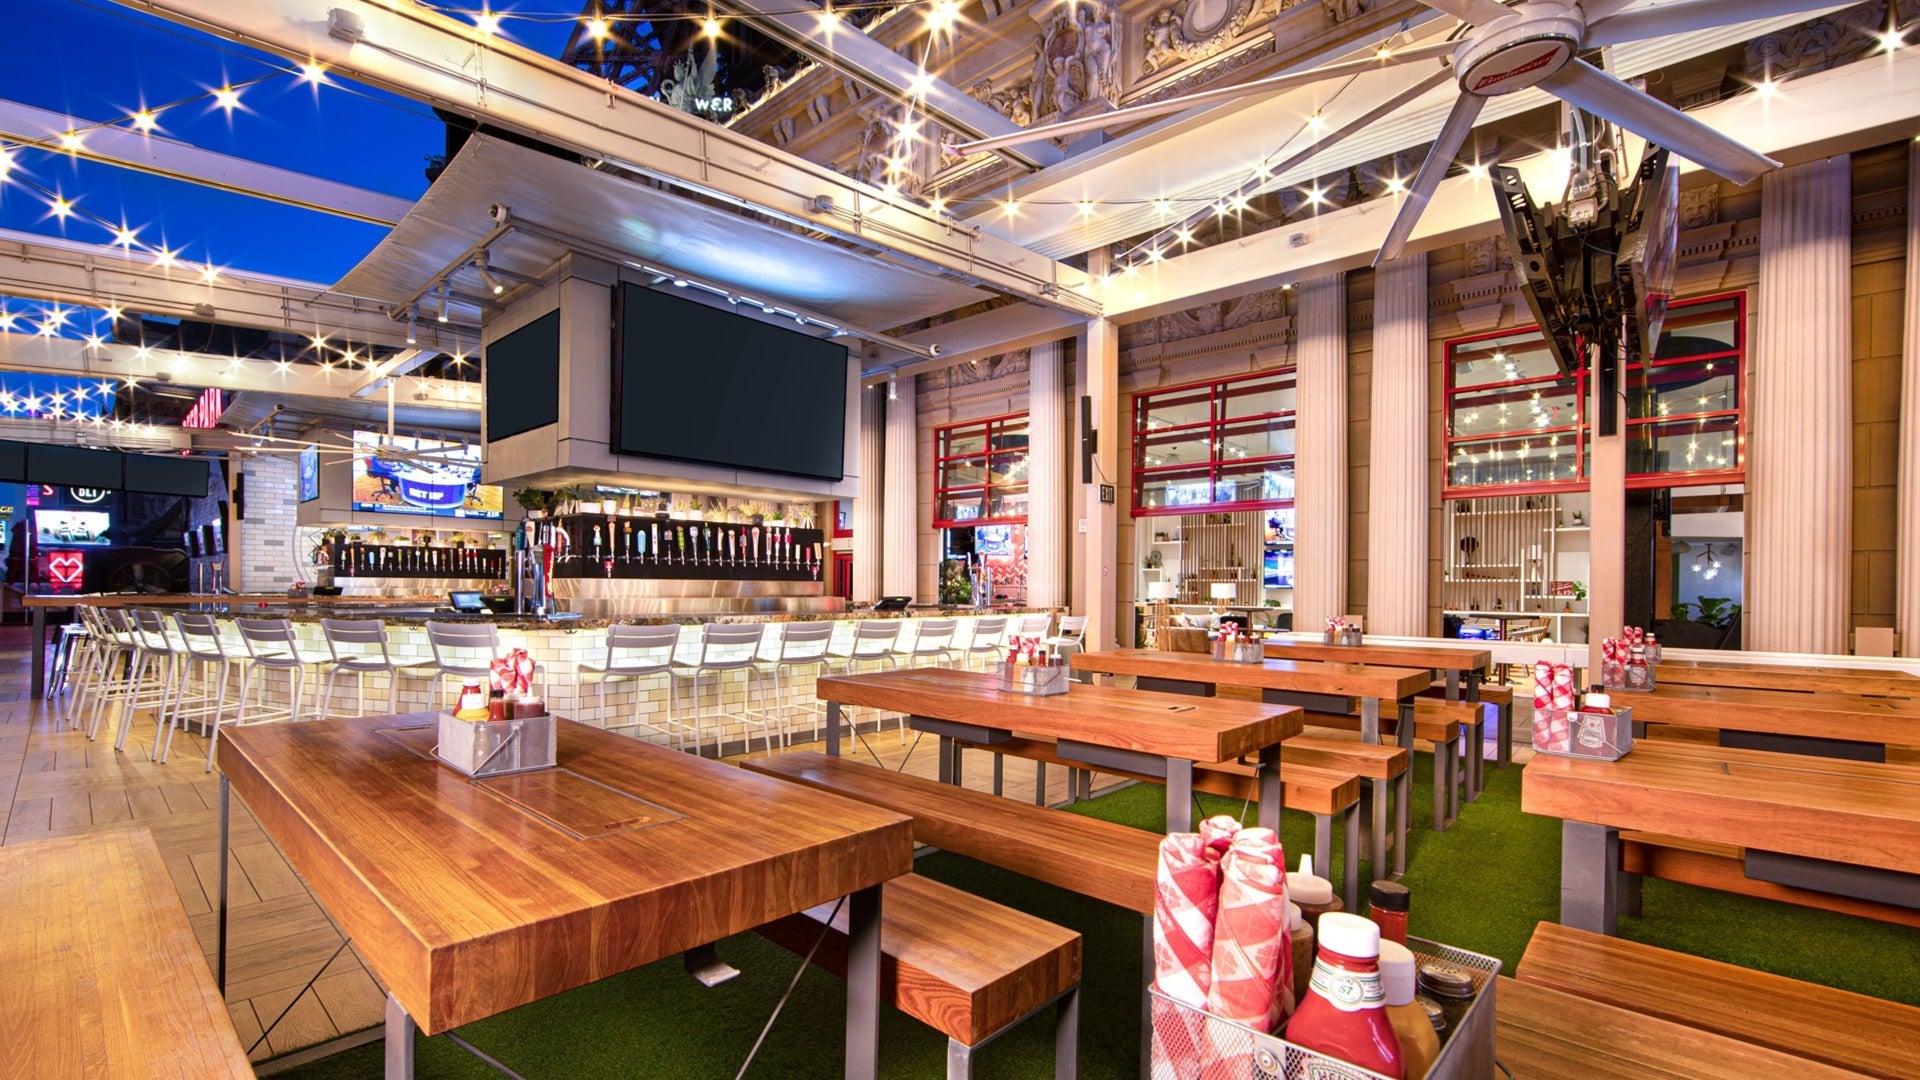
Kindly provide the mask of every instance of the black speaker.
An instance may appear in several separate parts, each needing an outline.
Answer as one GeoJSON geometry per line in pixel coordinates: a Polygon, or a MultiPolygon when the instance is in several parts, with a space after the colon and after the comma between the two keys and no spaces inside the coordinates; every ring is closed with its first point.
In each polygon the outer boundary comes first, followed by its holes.
{"type": "Polygon", "coordinates": [[[1093,483],[1093,461],[1097,448],[1097,433],[1093,425],[1093,409],[1091,396],[1083,395],[1080,400],[1081,462],[1081,484],[1089,484],[1093,483]]]}
{"type": "Polygon", "coordinates": [[[245,514],[245,485],[246,473],[242,472],[235,476],[232,494],[233,511],[235,520],[244,520],[245,514]]]}

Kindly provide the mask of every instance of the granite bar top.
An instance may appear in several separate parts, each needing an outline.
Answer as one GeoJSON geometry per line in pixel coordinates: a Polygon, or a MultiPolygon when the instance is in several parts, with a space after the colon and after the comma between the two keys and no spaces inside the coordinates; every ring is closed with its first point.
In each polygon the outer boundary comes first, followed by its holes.
{"type": "Polygon", "coordinates": [[[565,632],[601,629],[613,624],[632,625],[781,622],[904,618],[993,617],[1058,613],[1060,608],[1023,607],[913,606],[898,612],[878,612],[856,609],[834,612],[695,613],[691,612],[637,614],[618,617],[540,618],[527,615],[466,615],[426,605],[398,600],[389,605],[361,602],[346,610],[297,600],[278,599],[205,604],[202,609],[239,617],[286,618],[295,622],[315,622],[327,618],[378,618],[392,626],[422,626],[427,622],[484,622],[502,629],[565,632]]]}

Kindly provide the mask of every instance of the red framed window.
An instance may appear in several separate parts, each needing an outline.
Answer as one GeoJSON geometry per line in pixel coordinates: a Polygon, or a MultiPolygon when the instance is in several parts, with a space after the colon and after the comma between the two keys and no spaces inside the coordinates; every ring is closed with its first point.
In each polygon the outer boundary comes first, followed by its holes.
{"type": "MultiPolygon", "coordinates": [[[[1587,490],[1591,431],[1586,409],[1589,372],[1583,368],[1570,376],[1561,374],[1536,326],[1448,341],[1446,372],[1445,494],[1449,497],[1587,490]]],[[[1669,311],[1653,359],[1628,366],[1625,372],[1628,487],[1647,488],[1742,482],[1744,475],[1745,296],[1737,292],[1675,303],[1669,311]]]]}
{"type": "Polygon", "coordinates": [[[1024,412],[943,427],[935,431],[935,528],[944,528],[982,524],[1026,523],[1028,492],[1028,416],[1024,412]]]}
{"type": "Polygon", "coordinates": [[[854,500],[840,499],[832,502],[834,516],[832,536],[837,539],[853,537],[853,522],[854,500]]]}
{"type": "Polygon", "coordinates": [[[1293,505],[1296,389],[1294,369],[1288,368],[1140,394],[1134,399],[1132,504],[1134,516],[1278,508],[1293,505]]]}

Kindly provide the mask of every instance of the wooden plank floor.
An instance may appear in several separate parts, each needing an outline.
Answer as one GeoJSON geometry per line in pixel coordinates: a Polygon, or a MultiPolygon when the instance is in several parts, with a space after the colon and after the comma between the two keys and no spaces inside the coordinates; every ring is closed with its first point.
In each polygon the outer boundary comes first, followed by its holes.
{"type": "MultiPolygon", "coordinates": [[[[105,829],[135,827],[151,830],[211,966],[214,961],[218,867],[217,773],[204,772],[207,744],[194,732],[181,731],[165,766],[147,760],[155,725],[148,712],[136,712],[125,752],[113,751],[115,709],[93,742],[67,725],[65,698],[42,704],[28,700],[29,631],[0,626],[0,843],[11,845],[105,829]]],[[[276,1057],[381,1023],[385,991],[351,946],[330,961],[343,941],[325,912],[237,799],[231,817],[228,1004],[241,1040],[250,1046],[283,1011],[287,1015],[250,1054],[256,1060],[276,1057]],[[324,964],[326,969],[308,994],[299,992],[324,964]]],[[[863,745],[849,745],[845,752],[931,778],[936,770],[934,739],[901,741],[889,721],[885,731],[867,733],[863,745]]],[[[1036,784],[1031,763],[1008,761],[1004,794],[1031,802],[1036,784]]],[[[969,788],[991,790],[991,756],[970,751],[964,774],[969,788]]],[[[1048,802],[1066,799],[1066,771],[1048,769],[1048,802]]],[[[1096,777],[1096,785],[1105,786],[1115,778],[1096,777]]]]}

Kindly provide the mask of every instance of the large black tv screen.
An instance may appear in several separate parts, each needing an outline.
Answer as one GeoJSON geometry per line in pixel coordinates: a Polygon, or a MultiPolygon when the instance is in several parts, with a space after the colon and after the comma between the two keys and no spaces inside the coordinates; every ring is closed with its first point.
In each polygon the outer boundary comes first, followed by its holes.
{"type": "Polygon", "coordinates": [[[123,455],[113,451],[89,449],[71,446],[33,443],[27,445],[26,480],[31,483],[70,487],[83,487],[111,491],[121,490],[123,486],[123,455]]]}
{"type": "Polygon", "coordinates": [[[506,335],[484,348],[486,436],[489,443],[558,422],[560,316],[557,309],[506,335]]]}
{"type": "Polygon", "coordinates": [[[208,496],[211,484],[208,459],[140,454],[126,454],[124,461],[124,489],[131,492],[201,498],[208,496]]]}
{"type": "Polygon", "coordinates": [[[617,294],[618,331],[614,357],[613,452],[836,481],[843,478],[849,354],[844,345],[662,292],[626,283],[617,294]]]}

